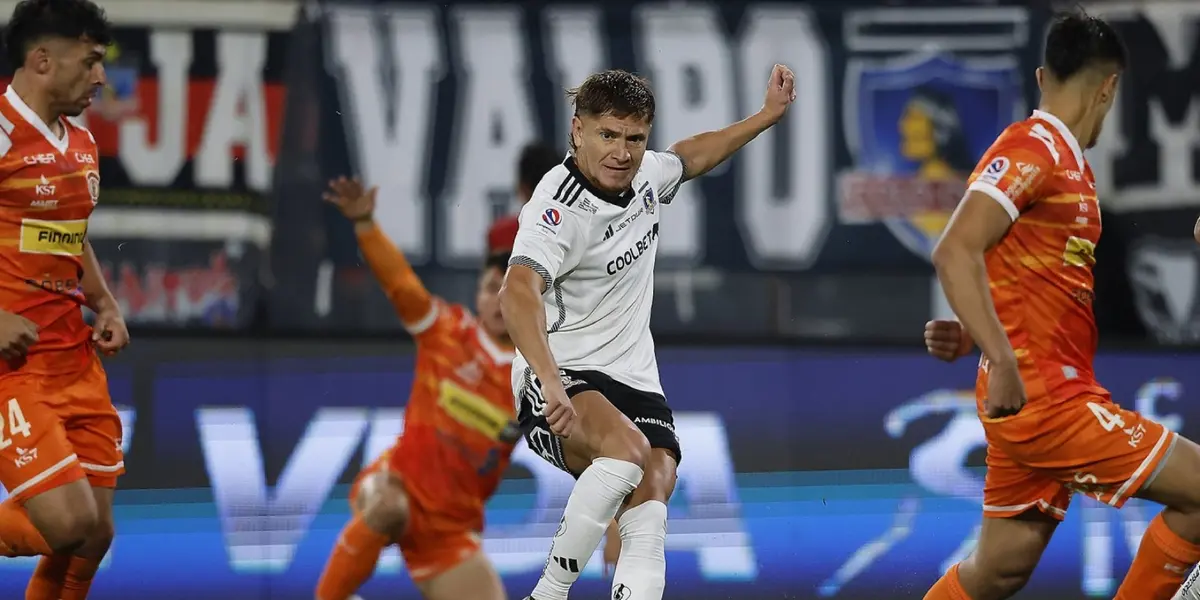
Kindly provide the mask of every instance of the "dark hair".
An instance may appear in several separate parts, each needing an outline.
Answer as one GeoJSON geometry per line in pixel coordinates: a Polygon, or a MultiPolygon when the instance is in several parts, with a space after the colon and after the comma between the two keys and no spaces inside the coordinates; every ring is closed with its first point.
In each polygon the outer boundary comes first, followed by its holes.
{"type": "Polygon", "coordinates": [[[647,80],[630,72],[618,69],[612,69],[593,74],[586,78],[579,87],[567,91],[567,96],[574,105],[576,115],[598,116],[610,114],[617,117],[637,116],[652,123],[655,115],[655,97],[647,80]]]}
{"type": "Polygon", "coordinates": [[[112,42],[111,26],[103,9],[90,0],[23,0],[17,4],[5,29],[4,38],[6,57],[13,69],[22,68],[27,54],[33,45],[47,37],[71,39],[87,39],[98,44],[109,46],[112,42]]]}
{"type": "Polygon", "coordinates": [[[527,187],[531,190],[535,189],[545,174],[563,161],[563,154],[556,149],[541,143],[531,143],[524,148],[520,156],[518,164],[518,183],[527,187]]]}
{"type": "Polygon", "coordinates": [[[1070,12],[1055,15],[1047,35],[1044,53],[1044,66],[1060,81],[1067,80],[1085,69],[1101,65],[1110,65],[1119,69],[1125,69],[1127,61],[1127,53],[1124,45],[1115,29],[1102,19],[1091,16],[1078,8],[1070,12]]]}
{"type": "Polygon", "coordinates": [[[506,271],[511,257],[511,252],[500,252],[491,254],[486,258],[484,266],[485,270],[493,268],[499,269],[502,273],[506,271]]]}

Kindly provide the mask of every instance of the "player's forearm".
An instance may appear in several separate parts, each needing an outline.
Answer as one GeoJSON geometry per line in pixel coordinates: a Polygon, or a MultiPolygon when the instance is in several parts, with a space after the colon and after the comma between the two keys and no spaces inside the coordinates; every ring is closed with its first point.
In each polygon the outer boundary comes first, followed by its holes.
{"type": "Polygon", "coordinates": [[[668,149],[678,155],[685,165],[684,180],[701,176],[726,160],[773,124],[769,118],[759,113],[719,130],[702,133],[677,142],[668,149]]]}
{"type": "Polygon", "coordinates": [[[354,228],[361,252],[369,267],[398,312],[401,319],[407,323],[413,323],[425,317],[432,306],[432,297],[402,253],[377,226],[372,220],[355,222],[354,228]]]}
{"type": "Polygon", "coordinates": [[[1200,243],[1200,219],[1198,219],[1194,227],[1194,237],[1197,242],[1200,243]]]}
{"type": "Polygon", "coordinates": [[[507,330],[513,342],[539,379],[543,381],[558,378],[558,367],[550,349],[548,340],[544,306],[541,296],[530,287],[518,282],[506,282],[500,293],[501,309],[507,330]]]}
{"type": "Polygon", "coordinates": [[[997,315],[990,293],[985,260],[982,253],[940,244],[933,253],[933,263],[947,299],[963,326],[990,362],[998,364],[1015,362],[1016,357],[1006,332],[997,315]]]}
{"type": "Polygon", "coordinates": [[[104,278],[101,266],[90,242],[85,240],[83,252],[83,271],[80,283],[88,308],[97,313],[119,309],[119,305],[109,289],[104,278]]]}

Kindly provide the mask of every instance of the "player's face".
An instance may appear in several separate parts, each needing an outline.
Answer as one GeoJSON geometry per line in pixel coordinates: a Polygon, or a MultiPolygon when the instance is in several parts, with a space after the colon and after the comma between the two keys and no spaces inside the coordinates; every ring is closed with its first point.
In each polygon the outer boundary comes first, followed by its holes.
{"type": "Polygon", "coordinates": [[[619,117],[609,114],[597,116],[576,116],[573,120],[572,135],[576,150],[575,157],[580,169],[600,188],[608,193],[619,194],[629,189],[643,159],[651,125],[645,120],[636,116],[619,117]]]}
{"type": "Polygon", "coordinates": [[[78,116],[90,105],[94,96],[106,83],[103,61],[106,51],[106,47],[85,38],[74,40],[62,39],[48,45],[51,59],[49,72],[50,90],[55,106],[59,112],[68,116],[78,116]]]}
{"type": "Polygon", "coordinates": [[[496,267],[487,267],[481,275],[477,292],[477,305],[476,309],[480,322],[488,334],[496,338],[507,338],[507,332],[501,311],[500,292],[504,279],[504,272],[496,267]]]}

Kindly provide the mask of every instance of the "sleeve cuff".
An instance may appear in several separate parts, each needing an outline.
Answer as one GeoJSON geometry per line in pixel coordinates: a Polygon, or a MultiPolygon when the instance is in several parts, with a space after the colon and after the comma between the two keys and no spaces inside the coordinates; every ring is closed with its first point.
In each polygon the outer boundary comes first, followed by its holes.
{"type": "Polygon", "coordinates": [[[968,192],[980,192],[990,197],[1002,206],[1007,213],[1012,221],[1016,221],[1020,214],[1019,210],[1010,198],[996,186],[985,182],[975,181],[967,189],[968,192]]]}

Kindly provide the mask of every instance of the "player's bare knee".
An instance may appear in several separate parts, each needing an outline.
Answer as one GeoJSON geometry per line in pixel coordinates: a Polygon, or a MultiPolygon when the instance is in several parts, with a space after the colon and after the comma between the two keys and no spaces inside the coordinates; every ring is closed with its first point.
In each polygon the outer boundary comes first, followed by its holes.
{"type": "Polygon", "coordinates": [[[605,436],[600,446],[600,456],[625,461],[645,469],[651,450],[649,441],[643,433],[634,427],[624,427],[616,430],[609,435],[605,436]]]}
{"type": "Polygon", "coordinates": [[[368,526],[378,532],[398,536],[404,531],[409,515],[409,505],[407,496],[400,482],[387,473],[372,473],[363,480],[358,497],[360,514],[368,526]]]}
{"type": "Polygon", "coordinates": [[[663,449],[656,448],[651,450],[650,456],[644,467],[644,475],[639,485],[627,500],[626,509],[630,509],[644,503],[654,501],[666,504],[672,495],[677,481],[677,462],[673,453],[663,449]]]}
{"type": "Polygon", "coordinates": [[[80,509],[63,512],[39,523],[39,531],[45,539],[48,545],[57,553],[74,553],[86,545],[97,526],[98,520],[94,507],[86,508],[80,506],[80,509]]]}

